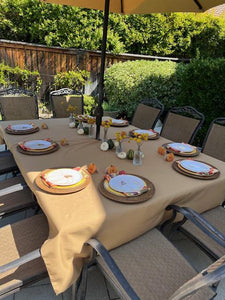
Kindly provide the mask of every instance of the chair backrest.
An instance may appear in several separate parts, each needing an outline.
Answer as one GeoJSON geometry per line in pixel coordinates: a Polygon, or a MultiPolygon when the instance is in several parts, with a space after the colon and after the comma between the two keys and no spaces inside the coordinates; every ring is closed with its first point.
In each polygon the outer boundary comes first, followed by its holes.
{"type": "Polygon", "coordinates": [[[38,111],[37,96],[32,92],[26,90],[20,89],[18,89],[12,88],[0,91],[0,109],[3,121],[4,120],[19,120],[38,119],[38,111]]]}
{"type": "Polygon", "coordinates": [[[50,92],[50,100],[54,119],[55,118],[65,118],[69,116],[69,112],[67,111],[68,105],[71,105],[76,107],[76,113],[79,114],[83,114],[83,95],[81,92],[77,92],[67,88],[66,88],[50,92]]]}
{"type": "Polygon", "coordinates": [[[202,146],[202,152],[206,154],[221,160],[225,162],[225,118],[221,117],[214,120],[211,123],[208,131],[202,146]]]}
{"type": "Polygon", "coordinates": [[[183,107],[175,107],[169,110],[165,119],[161,133],[161,136],[171,140],[175,142],[181,142],[192,143],[198,131],[201,127],[205,119],[204,115],[191,106],[185,106],[183,107]]]}
{"type": "Polygon", "coordinates": [[[147,100],[142,100],[138,105],[133,117],[132,121],[132,125],[142,129],[149,129],[154,128],[156,123],[160,117],[164,110],[164,106],[161,102],[156,99],[145,99],[147,100]]]}

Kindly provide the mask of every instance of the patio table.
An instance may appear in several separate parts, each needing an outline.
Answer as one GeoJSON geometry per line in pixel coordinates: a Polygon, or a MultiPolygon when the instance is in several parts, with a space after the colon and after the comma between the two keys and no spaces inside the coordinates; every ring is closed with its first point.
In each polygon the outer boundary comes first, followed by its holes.
{"type": "MultiPolygon", "coordinates": [[[[157,152],[158,147],[169,141],[161,137],[157,140],[150,140],[143,143],[142,150],[145,154],[142,166],[134,166],[130,160],[121,160],[115,156],[115,149],[104,152],[100,150],[100,142],[85,135],[78,135],[76,129],[69,128],[67,119],[49,119],[43,121],[48,125],[48,129],[41,129],[42,120],[30,120],[40,126],[40,131],[32,134],[20,136],[6,134],[4,130],[9,124],[27,123],[29,121],[1,121],[0,134],[4,139],[8,147],[13,154],[19,168],[27,183],[37,198],[38,202],[48,219],[50,232],[49,237],[43,245],[41,251],[54,289],[57,295],[67,289],[77,278],[84,262],[91,255],[89,247],[83,247],[85,242],[92,237],[97,237],[109,250],[133,239],[159,224],[168,218],[169,214],[164,211],[168,204],[177,204],[183,206],[188,206],[198,211],[202,212],[217,206],[225,199],[225,163],[202,153],[196,158],[211,164],[220,170],[221,174],[216,180],[199,180],[182,175],[174,170],[171,163],[166,161],[157,152]],[[112,164],[117,166],[119,170],[124,170],[128,173],[140,175],[152,181],[155,186],[155,194],[151,199],[143,203],[135,204],[124,204],[111,201],[100,194],[97,188],[105,173],[106,167],[112,164]],[[83,190],[76,193],[64,195],[55,195],[47,193],[38,188],[34,182],[36,177],[43,169],[59,167],[71,167],[87,165],[92,162],[97,165],[98,173],[93,174],[91,183],[83,190]],[[43,139],[50,138],[58,143],[64,136],[70,145],[60,147],[58,151],[47,155],[31,156],[19,153],[16,148],[18,142],[36,139],[43,139]]],[[[123,128],[109,128],[108,136],[114,137],[115,132],[123,130],[129,131],[135,127],[130,126],[123,128]]],[[[126,150],[137,146],[123,141],[126,150]]]]}

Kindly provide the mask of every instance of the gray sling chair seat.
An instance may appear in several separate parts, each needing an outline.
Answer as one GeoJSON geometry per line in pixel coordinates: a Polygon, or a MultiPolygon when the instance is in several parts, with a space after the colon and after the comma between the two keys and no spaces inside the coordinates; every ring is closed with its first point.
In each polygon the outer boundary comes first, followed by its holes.
{"type": "MultiPolygon", "coordinates": [[[[216,273],[222,271],[223,277],[225,277],[225,256],[218,264],[219,269],[217,271],[213,268],[202,271],[196,278],[196,272],[173,245],[155,228],[132,241],[110,251],[110,254],[101,243],[94,238],[86,242],[93,247],[98,255],[94,257],[100,269],[117,291],[121,299],[132,300],[167,300],[190,299],[194,300],[205,299],[212,299],[216,292],[210,287],[206,287],[206,285],[211,285],[219,280],[216,273]],[[204,286],[203,289],[197,289],[204,286]],[[209,278],[213,279],[210,282],[209,278]],[[213,269],[215,273],[211,272],[213,269]],[[189,297],[186,296],[191,293],[189,297]]],[[[81,300],[85,299],[87,275],[87,265],[83,269],[76,291],[77,299],[81,300]]]]}
{"type": "Polygon", "coordinates": [[[159,100],[155,99],[145,99],[140,102],[137,107],[132,120],[132,125],[139,128],[144,129],[153,129],[162,114],[164,110],[164,106],[159,100]]]}
{"type": "Polygon", "coordinates": [[[192,143],[198,131],[201,127],[205,119],[204,115],[191,106],[185,106],[183,107],[174,107],[169,110],[164,121],[161,133],[161,136],[171,140],[175,142],[179,142],[192,143]]]}
{"type": "Polygon", "coordinates": [[[66,88],[61,89],[53,91],[50,94],[50,101],[53,114],[53,118],[65,118],[69,116],[69,112],[67,110],[69,104],[76,107],[76,114],[83,114],[83,94],[80,92],[74,91],[70,89],[66,88]]]}
{"type": "MultiPolygon", "coordinates": [[[[94,258],[105,275],[117,290],[122,299],[139,300],[148,300],[155,299],[160,300],[197,299],[212,299],[216,292],[210,287],[205,287],[211,285],[225,277],[225,257],[223,257],[213,265],[200,273],[196,279],[196,272],[170,242],[157,230],[153,229],[145,234],[130,242],[113,250],[109,253],[101,243],[95,239],[91,239],[86,243],[92,246],[99,255],[94,258]],[[179,289],[182,284],[191,279],[192,280],[179,289]],[[193,291],[197,291],[192,295],[193,291]],[[192,294],[187,298],[188,294],[192,294]]],[[[46,270],[41,259],[40,247],[47,237],[47,223],[44,216],[38,215],[7,227],[0,229],[0,238],[1,242],[0,247],[2,254],[0,258],[0,295],[6,296],[19,290],[22,286],[40,278],[46,276],[46,270]]],[[[87,265],[85,265],[77,285],[75,299],[85,299],[87,272],[87,265]]]]}
{"type": "MultiPolygon", "coordinates": [[[[37,96],[33,92],[25,90],[18,88],[8,88],[10,89],[0,90],[0,111],[2,116],[2,120],[8,121],[9,120],[21,120],[38,119],[38,113],[37,96]]],[[[4,151],[0,153],[0,175],[5,173],[14,172],[18,172],[18,168],[14,159],[10,151],[4,151]]]]}
{"type": "Polygon", "coordinates": [[[190,238],[208,255],[215,260],[224,255],[225,255],[225,209],[223,204],[205,212],[200,215],[200,214],[190,208],[173,205],[168,206],[167,210],[173,209],[173,217],[170,221],[175,220],[177,213],[183,214],[183,220],[174,224],[171,231],[174,232],[177,230],[180,231],[190,238]]]}
{"type": "Polygon", "coordinates": [[[202,152],[204,153],[220,160],[225,161],[225,117],[221,117],[216,119],[211,122],[210,126],[205,138],[204,143],[203,141],[202,152]]]}
{"type": "Polygon", "coordinates": [[[0,219],[7,217],[11,215],[29,208],[35,209],[36,211],[40,208],[39,207],[31,191],[26,184],[22,176],[18,176],[5,180],[1,181],[0,184],[0,219]]]}
{"type": "Polygon", "coordinates": [[[39,250],[48,236],[48,224],[45,215],[36,215],[34,216],[15,223],[0,228],[0,270],[0,299],[19,291],[22,287],[44,278],[47,277],[47,273],[45,265],[40,255],[40,251],[39,250]],[[17,264],[18,261],[23,264],[17,264]],[[29,252],[28,259],[26,257],[29,252]],[[13,264],[9,263],[13,261],[13,264]]]}

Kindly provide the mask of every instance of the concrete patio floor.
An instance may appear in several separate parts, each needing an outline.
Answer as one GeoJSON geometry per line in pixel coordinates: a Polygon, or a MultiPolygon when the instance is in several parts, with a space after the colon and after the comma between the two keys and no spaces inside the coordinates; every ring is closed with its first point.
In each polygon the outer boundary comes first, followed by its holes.
{"type": "MultiPolygon", "coordinates": [[[[50,283],[49,279],[45,279],[25,288],[18,293],[9,296],[4,299],[7,300],[70,300],[72,293],[71,288],[66,291],[58,296],[56,296],[50,283]]],[[[103,276],[97,267],[93,267],[89,270],[88,283],[88,287],[87,291],[86,300],[118,300],[120,299],[116,293],[111,286],[103,276]]],[[[195,244],[179,233],[173,237],[172,242],[196,270],[200,271],[209,265],[211,261],[208,256],[201,251],[195,244]]],[[[27,210],[29,211],[22,212],[0,221],[0,227],[10,223],[18,221],[33,214],[33,210],[27,210]]],[[[217,291],[217,295],[215,300],[225,300],[225,280],[220,282],[217,291]]],[[[6,176],[0,176],[0,181],[6,179],[6,176]]],[[[4,146],[0,146],[0,151],[4,150],[4,146]]],[[[167,300],[165,299],[158,299],[161,300],[167,300]]],[[[204,300],[203,298],[198,300],[204,300]]]]}

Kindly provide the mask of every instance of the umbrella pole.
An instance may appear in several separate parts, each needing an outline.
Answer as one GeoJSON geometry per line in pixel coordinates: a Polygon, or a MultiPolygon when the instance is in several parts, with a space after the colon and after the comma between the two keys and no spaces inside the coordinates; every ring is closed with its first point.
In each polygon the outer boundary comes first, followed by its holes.
{"type": "Polygon", "coordinates": [[[98,105],[95,111],[96,119],[96,139],[99,139],[100,133],[100,128],[102,120],[103,112],[102,104],[103,100],[104,80],[105,62],[106,52],[106,48],[107,34],[108,24],[109,10],[110,0],[105,0],[104,18],[103,29],[102,49],[101,50],[101,65],[100,72],[99,91],[99,96],[98,105]]]}

